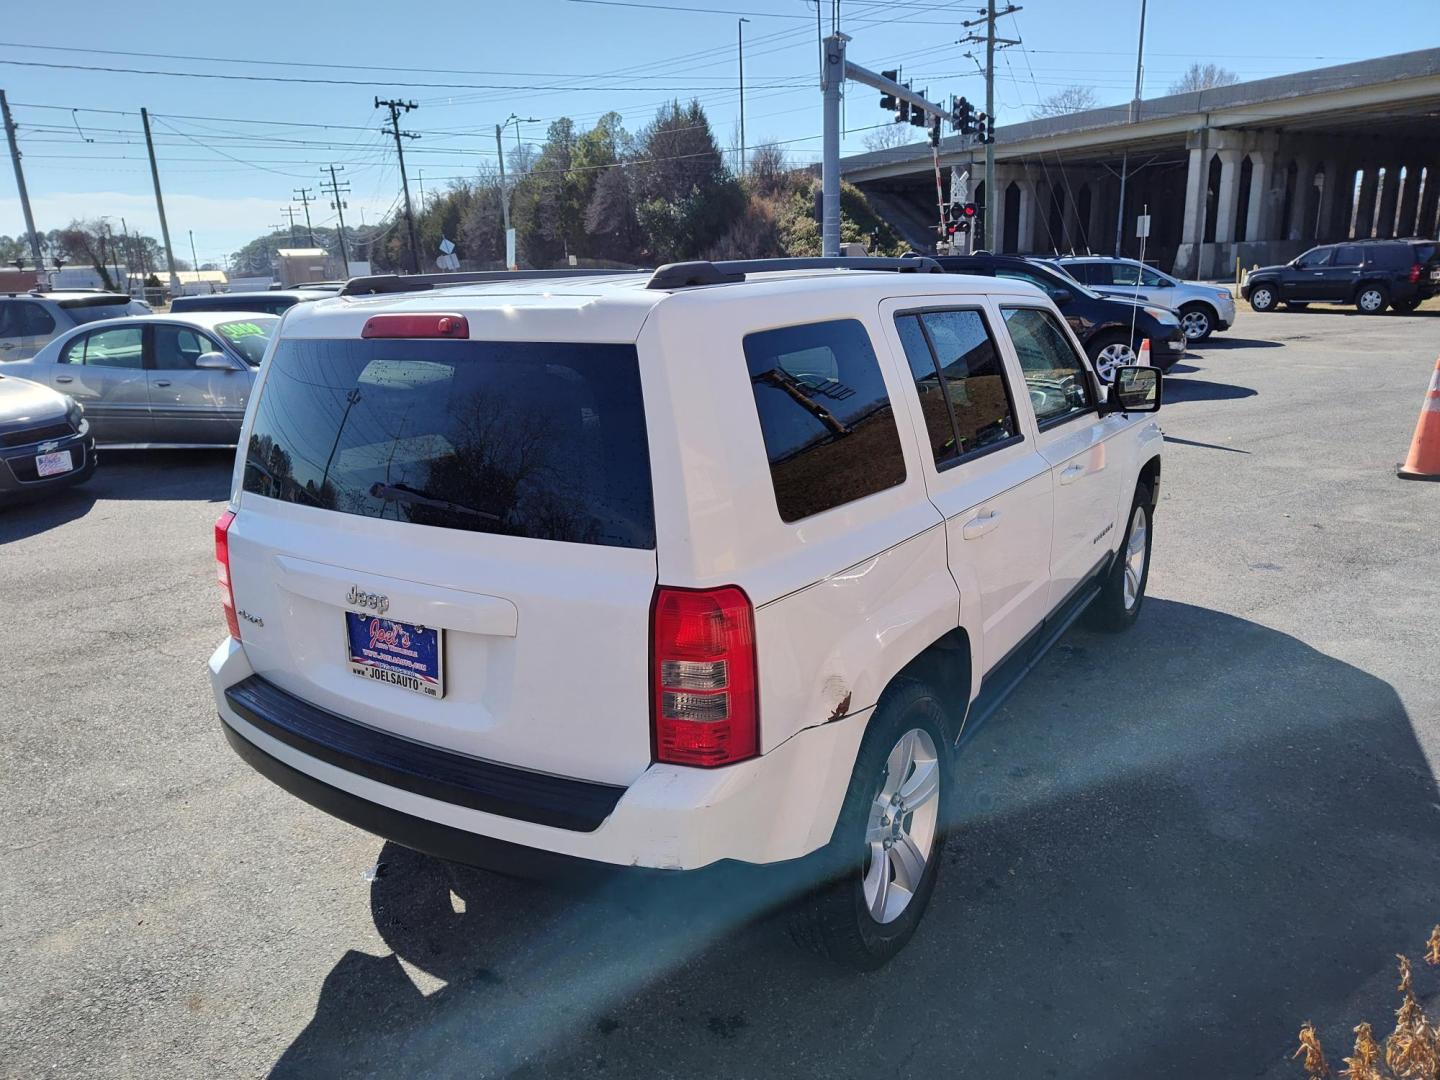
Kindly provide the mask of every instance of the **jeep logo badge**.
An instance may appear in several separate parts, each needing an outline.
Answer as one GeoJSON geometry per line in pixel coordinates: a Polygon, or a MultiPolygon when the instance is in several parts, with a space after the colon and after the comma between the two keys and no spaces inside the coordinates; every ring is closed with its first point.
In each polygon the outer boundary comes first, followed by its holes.
{"type": "Polygon", "coordinates": [[[346,602],[352,606],[371,609],[380,614],[384,614],[390,606],[388,596],[364,591],[353,584],[346,598],[346,602]]]}

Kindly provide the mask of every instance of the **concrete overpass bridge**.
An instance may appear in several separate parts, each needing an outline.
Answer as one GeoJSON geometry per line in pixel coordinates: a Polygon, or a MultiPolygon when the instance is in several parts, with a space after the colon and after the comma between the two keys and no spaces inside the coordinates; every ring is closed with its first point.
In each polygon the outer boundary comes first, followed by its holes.
{"type": "MultiPolygon", "coordinates": [[[[1429,49],[1139,102],[1132,118],[1130,106],[1107,107],[999,127],[995,132],[997,249],[1017,253],[1091,252],[1109,254],[1120,253],[1136,257],[1135,218],[1147,206],[1153,219],[1145,258],[1186,276],[1229,276],[1238,258],[1243,267],[1286,260],[1315,243],[1355,237],[1436,236],[1440,183],[1440,49],[1429,49]],[[1126,174],[1124,206],[1120,205],[1121,170],[1126,174]]],[[[938,216],[931,147],[921,143],[843,158],[841,176],[869,193],[875,205],[909,240],[933,247],[938,216]]],[[[957,136],[942,141],[940,159],[947,191],[951,164],[970,170],[972,199],[984,203],[984,151],[957,136]]]]}

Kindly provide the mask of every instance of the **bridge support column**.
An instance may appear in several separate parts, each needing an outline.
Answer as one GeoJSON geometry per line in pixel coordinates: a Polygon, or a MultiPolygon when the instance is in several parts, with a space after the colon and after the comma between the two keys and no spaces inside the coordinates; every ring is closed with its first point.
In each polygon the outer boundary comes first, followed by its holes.
{"type": "Polygon", "coordinates": [[[1360,185],[1355,214],[1355,222],[1353,230],[1354,238],[1362,239],[1371,237],[1376,207],[1378,176],[1378,168],[1374,165],[1365,167],[1360,185]]]}
{"type": "Polygon", "coordinates": [[[1440,159],[1432,159],[1428,164],[1425,182],[1425,189],[1418,216],[1415,231],[1416,235],[1434,237],[1440,224],[1437,220],[1437,207],[1440,207],[1440,159]]]}
{"type": "Polygon", "coordinates": [[[1252,150],[1249,155],[1252,170],[1251,174],[1245,234],[1247,242],[1255,243],[1275,239],[1272,233],[1277,212],[1270,190],[1275,158],[1274,152],[1267,150],[1252,150]]]}
{"type": "Polygon", "coordinates": [[[1296,168],[1295,185],[1291,200],[1289,220],[1284,223],[1283,234],[1285,238],[1305,242],[1309,240],[1313,229],[1315,192],[1313,186],[1315,163],[1311,157],[1301,155],[1296,158],[1296,168]]]}
{"type": "MultiPolygon", "coordinates": [[[[1317,243],[1330,239],[1333,234],[1330,224],[1333,220],[1338,187],[1341,183],[1343,174],[1340,164],[1333,158],[1325,161],[1323,165],[1322,186],[1318,194],[1319,201],[1317,213],[1312,220],[1313,238],[1317,243]]],[[[1311,235],[1303,230],[1299,237],[1304,240],[1311,235]]]]}
{"type": "Polygon", "coordinates": [[[1416,227],[1419,204],[1419,188],[1423,163],[1412,159],[1405,165],[1404,188],[1399,201],[1399,210],[1395,235],[1403,237],[1417,235],[1416,227]]]}
{"type": "MultiPolygon", "coordinates": [[[[1181,276],[1199,277],[1204,270],[1200,265],[1205,213],[1206,184],[1210,151],[1194,137],[1189,152],[1182,226],[1182,241],[1176,253],[1174,272],[1181,276]]],[[[1120,207],[1117,212],[1124,214],[1124,207],[1120,207]]]]}
{"type": "Polygon", "coordinates": [[[1400,166],[1392,160],[1386,167],[1380,187],[1379,200],[1379,212],[1375,234],[1378,238],[1389,238],[1393,236],[1399,190],[1400,166]]]}
{"type": "Polygon", "coordinates": [[[1016,182],[1018,189],[1019,208],[1017,238],[1017,252],[1026,253],[1034,251],[1035,216],[1037,209],[1037,199],[1035,181],[1025,178],[1019,178],[1016,182]]]}
{"type": "Polygon", "coordinates": [[[1239,191],[1239,175],[1241,162],[1245,155],[1242,149],[1223,149],[1216,152],[1222,165],[1215,210],[1216,218],[1215,243],[1219,246],[1234,244],[1239,191]]]}

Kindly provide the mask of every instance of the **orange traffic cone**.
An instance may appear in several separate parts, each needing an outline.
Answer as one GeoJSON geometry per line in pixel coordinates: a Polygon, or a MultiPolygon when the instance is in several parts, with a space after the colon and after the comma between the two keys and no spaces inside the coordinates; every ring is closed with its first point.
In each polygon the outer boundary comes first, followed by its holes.
{"type": "Polygon", "coordinates": [[[1408,456],[1403,465],[1397,465],[1397,476],[1405,479],[1435,481],[1440,482],[1440,360],[1437,360],[1436,368],[1426,392],[1408,456]]]}
{"type": "Polygon", "coordinates": [[[1142,343],[1136,359],[1136,364],[1142,366],[1153,366],[1151,360],[1151,351],[1150,338],[1142,338],[1142,343]]]}

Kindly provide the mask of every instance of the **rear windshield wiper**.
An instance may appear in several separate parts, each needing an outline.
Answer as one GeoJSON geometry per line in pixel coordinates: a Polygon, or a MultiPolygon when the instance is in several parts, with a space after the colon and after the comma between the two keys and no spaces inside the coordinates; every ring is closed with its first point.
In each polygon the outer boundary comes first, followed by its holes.
{"type": "Polygon", "coordinates": [[[471,507],[438,498],[405,484],[387,484],[375,482],[368,493],[373,497],[388,501],[394,501],[437,509],[453,513],[478,517],[499,523],[503,519],[498,515],[471,507]]]}

